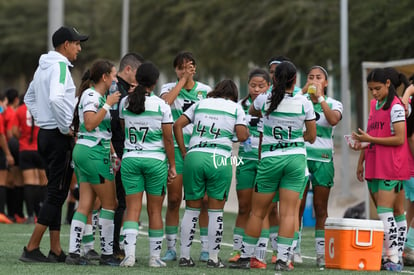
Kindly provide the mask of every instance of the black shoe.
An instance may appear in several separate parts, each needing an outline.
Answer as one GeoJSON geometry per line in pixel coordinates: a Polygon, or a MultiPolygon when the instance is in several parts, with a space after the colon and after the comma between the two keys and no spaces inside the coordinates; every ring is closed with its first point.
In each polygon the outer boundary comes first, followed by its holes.
{"type": "Polygon", "coordinates": [[[291,265],[285,262],[280,259],[279,258],[276,262],[275,266],[275,270],[278,271],[290,271],[294,269],[293,266],[294,265],[291,265]]]}
{"type": "Polygon", "coordinates": [[[99,261],[98,260],[100,259],[100,255],[93,249],[90,250],[83,256],[89,260],[99,261]]]}
{"type": "Polygon", "coordinates": [[[48,258],[41,252],[39,248],[37,248],[29,252],[25,246],[22,254],[19,259],[20,261],[27,262],[50,262],[48,258]]]}
{"type": "Polygon", "coordinates": [[[208,259],[207,263],[207,267],[210,268],[223,268],[227,267],[223,264],[221,259],[219,257],[217,262],[212,261],[214,260],[208,259]]]}
{"type": "Polygon", "coordinates": [[[62,251],[64,250],[61,251],[60,255],[56,255],[53,251],[50,250],[47,258],[48,258],[50,262],[55,263],[60,263],[65,262],[66,258],[66,254],[62,251]]]}
{"type": "Polygon", "coordinates": [[[230,265],[229,268],[236,269],[250,269],[250,258],[241,258],[241,256],[238,260],[230,265]]]}
{"type": "Polygon", "coordinates": [[[99,263],[100,265],[115,266],[119,266],[120,262],[114,255],[101,255],[100,260],[99,258],[99,263]]]}
{"type": "Polygon", "coordinates": [[[84,257],[80,256],[79,254],[73,253],[69,253],[66,257],[65,263],[69,265],[93,265],[89,260],[84,257]]]}
{"type": "Polygon", "coordinates": [[[190,259],[182,258],[180,258],[179,262],[179,266],[182,267],[194,267],[195,265],[195,264],[192,258],[190,256],[190,259]]]}

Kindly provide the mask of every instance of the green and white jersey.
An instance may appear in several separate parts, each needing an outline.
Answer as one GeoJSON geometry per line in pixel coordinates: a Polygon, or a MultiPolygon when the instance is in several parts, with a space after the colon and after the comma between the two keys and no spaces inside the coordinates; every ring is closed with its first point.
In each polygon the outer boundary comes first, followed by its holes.
{"type": "MultiPolygon", "coordinates": [[[[171,110],[174,121],[175,121],[190,107],[195,103],[202,99],[206,98],[208,92],[212,90],[210,86],[204,84],[196,81],[194,86],[191,90],[181,89],[177,97],[171,105],[171,110]]],[[[188,147],[189,141],[192,133],[193,125],[189,124],[183,129],[184,139],[185,146],[188,147]]],[[[161,89],[160,96],[171,91],[177,84],[179,82],[168,83],[163,85],[161,89]]],[[[176,148],[179,145],[175,144],[176,148]]]]}
{"type": "Polygon", "coordinates": [[[105,104],[106,98],[99,93],[92,87],[84,91],[80,99],[78,107],[79,120],[80,122],[77,144],[82,144],[91,147],[95,146],[101,142],[105,147],[109,146],[112,135],[111,130],[111,125],[110,123],[111,119],[110,112],[106,112],[105,117],[98,126],[90,132],[86,130],[84,122],[84,113],[89,112],[98,112],[101,107],[105,104]]]}
{"type": "Polygon", "coordinates": [[[305,126],[305,121],[315,120],[315,113],[311,102],[302,95],[298,94],[294,96],[287,94],[276,109],[268,116],[266,116],[266,112],[270,105],[271,94],[258,95],[254,102],[254,108],[257,110],[261,110],[263,117],[263,137],[261,151],[262,149],[261,156],[262,158],[275,156],[297,154],[301,154],[306,155],[305,143],[303,137],[303,130],[305,126]]]}
{"type": "Polygon", "coordinates": [[[206,152],[219,155],[226,157],[230,157],[232,148],[232,139],[235,134],[235,125],[246,125],[245,113],[240,105],[230,100],[221,98],[207,98],[191,106],[184,114],[194,125],[189,145],[189,153],[194,152],[206,152]]]}
{"type": "Polygon", "coordinates": [[[158,159],[162,161],[166,159],[166,156],[163,139],[162,124],[172,124],[173,122],[170,106],[163,100],[155,95],[146,96],[145,103],[145,111],[140,114],[136,114],[127,110],[128,104],[128,96],[121,100],[119,111],[120,111],[119,117],[124,120],[125,130],[125,138],[123,158],[134,157],[141,157],[158,159]]]}
{"type": "Polygon", "coordinates": [[[258,158],[259,138],[260,134],[258,130],[258,125],[260,122],[260,118],[253,116],[252,116],[248,113],[250,106],[252,103],[252,101],[250,97],[245,101],[245,105],[246,106],[242,105],[242,100],[238,102],[243,109],[246,115],[246,120],[247,126],[249,130],[250,135],[251,149],[250,151],[245,151],[244,146],[244,142],[240,143],[239,151],[238,155],[244,159],[258,160],[258,158]]]}
{"type": "MultiPolygon", "coordinates": [[[[334,132],[335,126],[331,126],[327,120],[324,114],[320,103],[313,103],[314,111],[315,109],[316,118],[317,136],[315,142],[312,144],[306,142],[307,159],[310,160],[324,162],[328,162],[332,161],[334,150],[334,146],[333,142],[334,132]]],[[[336,100],[329,97],[325,97],[325,101],[329,106],[331,110],[335,110],[340,112],[342,117],[343,108],[342,103],[336,100]]]]}

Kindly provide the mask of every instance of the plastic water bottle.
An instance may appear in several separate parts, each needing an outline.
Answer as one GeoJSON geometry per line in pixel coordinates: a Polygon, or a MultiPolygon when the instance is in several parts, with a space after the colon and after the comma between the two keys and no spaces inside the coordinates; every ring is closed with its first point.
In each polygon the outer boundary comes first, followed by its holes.
{"type": "Polygon", "coordinates": [[[313,190],[311,189],[309,189],[307,194],[305,207],[303,217],[303,226],[306,227],[311,227],[315,226],[316,221],[314,212],[313,201],[313,190]]]}
{"type": "Polygon", "coordinates": [[[251,139],[249,136],[248,139],[245,141],[243,143],[244,152],[250,152],[252,150],[251,139]]]}
{"type": "MultiPolygon", "coordinates": [[[[116,81],[112,81],[111,85],[108,91],[109,95],[113,94],[114,93],[118,90],[117,82],[116,81]]],[[[113,110],[117,110],[118,108],[118,103],[116,103],[110,108],[113,110]]]]}

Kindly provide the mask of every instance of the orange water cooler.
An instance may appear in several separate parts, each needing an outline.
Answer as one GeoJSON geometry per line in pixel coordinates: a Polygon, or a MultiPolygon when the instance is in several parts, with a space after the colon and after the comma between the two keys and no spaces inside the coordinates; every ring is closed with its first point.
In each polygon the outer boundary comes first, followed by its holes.
{"type": "Polygon", "coordinates": [[[337,218],[327,218],[325,225],[325,258],[326,268],[353,270],[364,270],[379,271],[381,266],[383,239],[384,229],[382,221],[374,220],[351,219],[337,218]]]}

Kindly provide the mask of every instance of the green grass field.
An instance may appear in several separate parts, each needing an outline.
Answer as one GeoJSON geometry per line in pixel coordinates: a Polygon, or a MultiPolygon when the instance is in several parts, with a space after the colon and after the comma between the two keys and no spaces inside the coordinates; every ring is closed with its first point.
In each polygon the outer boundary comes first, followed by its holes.
{"type": "MultiPolygon", "coordinates": [[[[147,235],[147,221],[146,212],[143,212],[142,219],[145,228],[140,232],[137,242],[137,249],[136,254],[138,262],[133,268],[92,266],[71,266],[63,264],[42,264],[38,263],[32,264],[23,263],[18,260],[22,252],[23,247],[28,241],[32,232],[34,225],[11,224],[13,225],[0,224],[0,241],[1,245],[0,252],[0,274],[58,274],[62,275],[67,274],[134,274],[224,274],[228,275],[237,274],[275,274],[274,265],[268,264],[267,270],[253,270],[247,271],[243,270],[223,269],[207,269],[205,263],[197,262],[200,250],[200,245],[198,241],[193,244],[192,251],[192,256],[196,263],[196,267],[192,268],[179,268],[177,262],[169,262],[167,268],[157,269],[148,267],[149,253],[149,247],[147,235]]],[[[301,274],[379,274],[387,273],[386,271],[378,272],[373,272],[338,270],[330,269],[320,270],[316,266],[315,262],[314,241],[314,232],[312,228],[305,228],[303,232],[302,251],[304,258],[304,264],[295,264],[295,270],[288,273],[301,274]]],[[[236,214],[226,213],[224,219],[224,239],[220,256],[223,260],[227,260],[232,249],[232,233],[236,214]]],[[[61,239],[63,248],[67,253],[69,238],[69,225],[63,225],[61,239]]],[[[43,253],[47,255],[49,248],[49,241],[48,234],[46,234],[41,244],[41,249],[43,253]]],[[[414,267],[405,267],[403,273],[414,273],[414,267]]],[[[270,263],[272,253],[268,252],[268,263],[270,263]]],[[[99,243],[96,239],[96,250],[99,251],[99,243]]],[[[164,251],[166,247],[164,242],[164,251]]]]}

